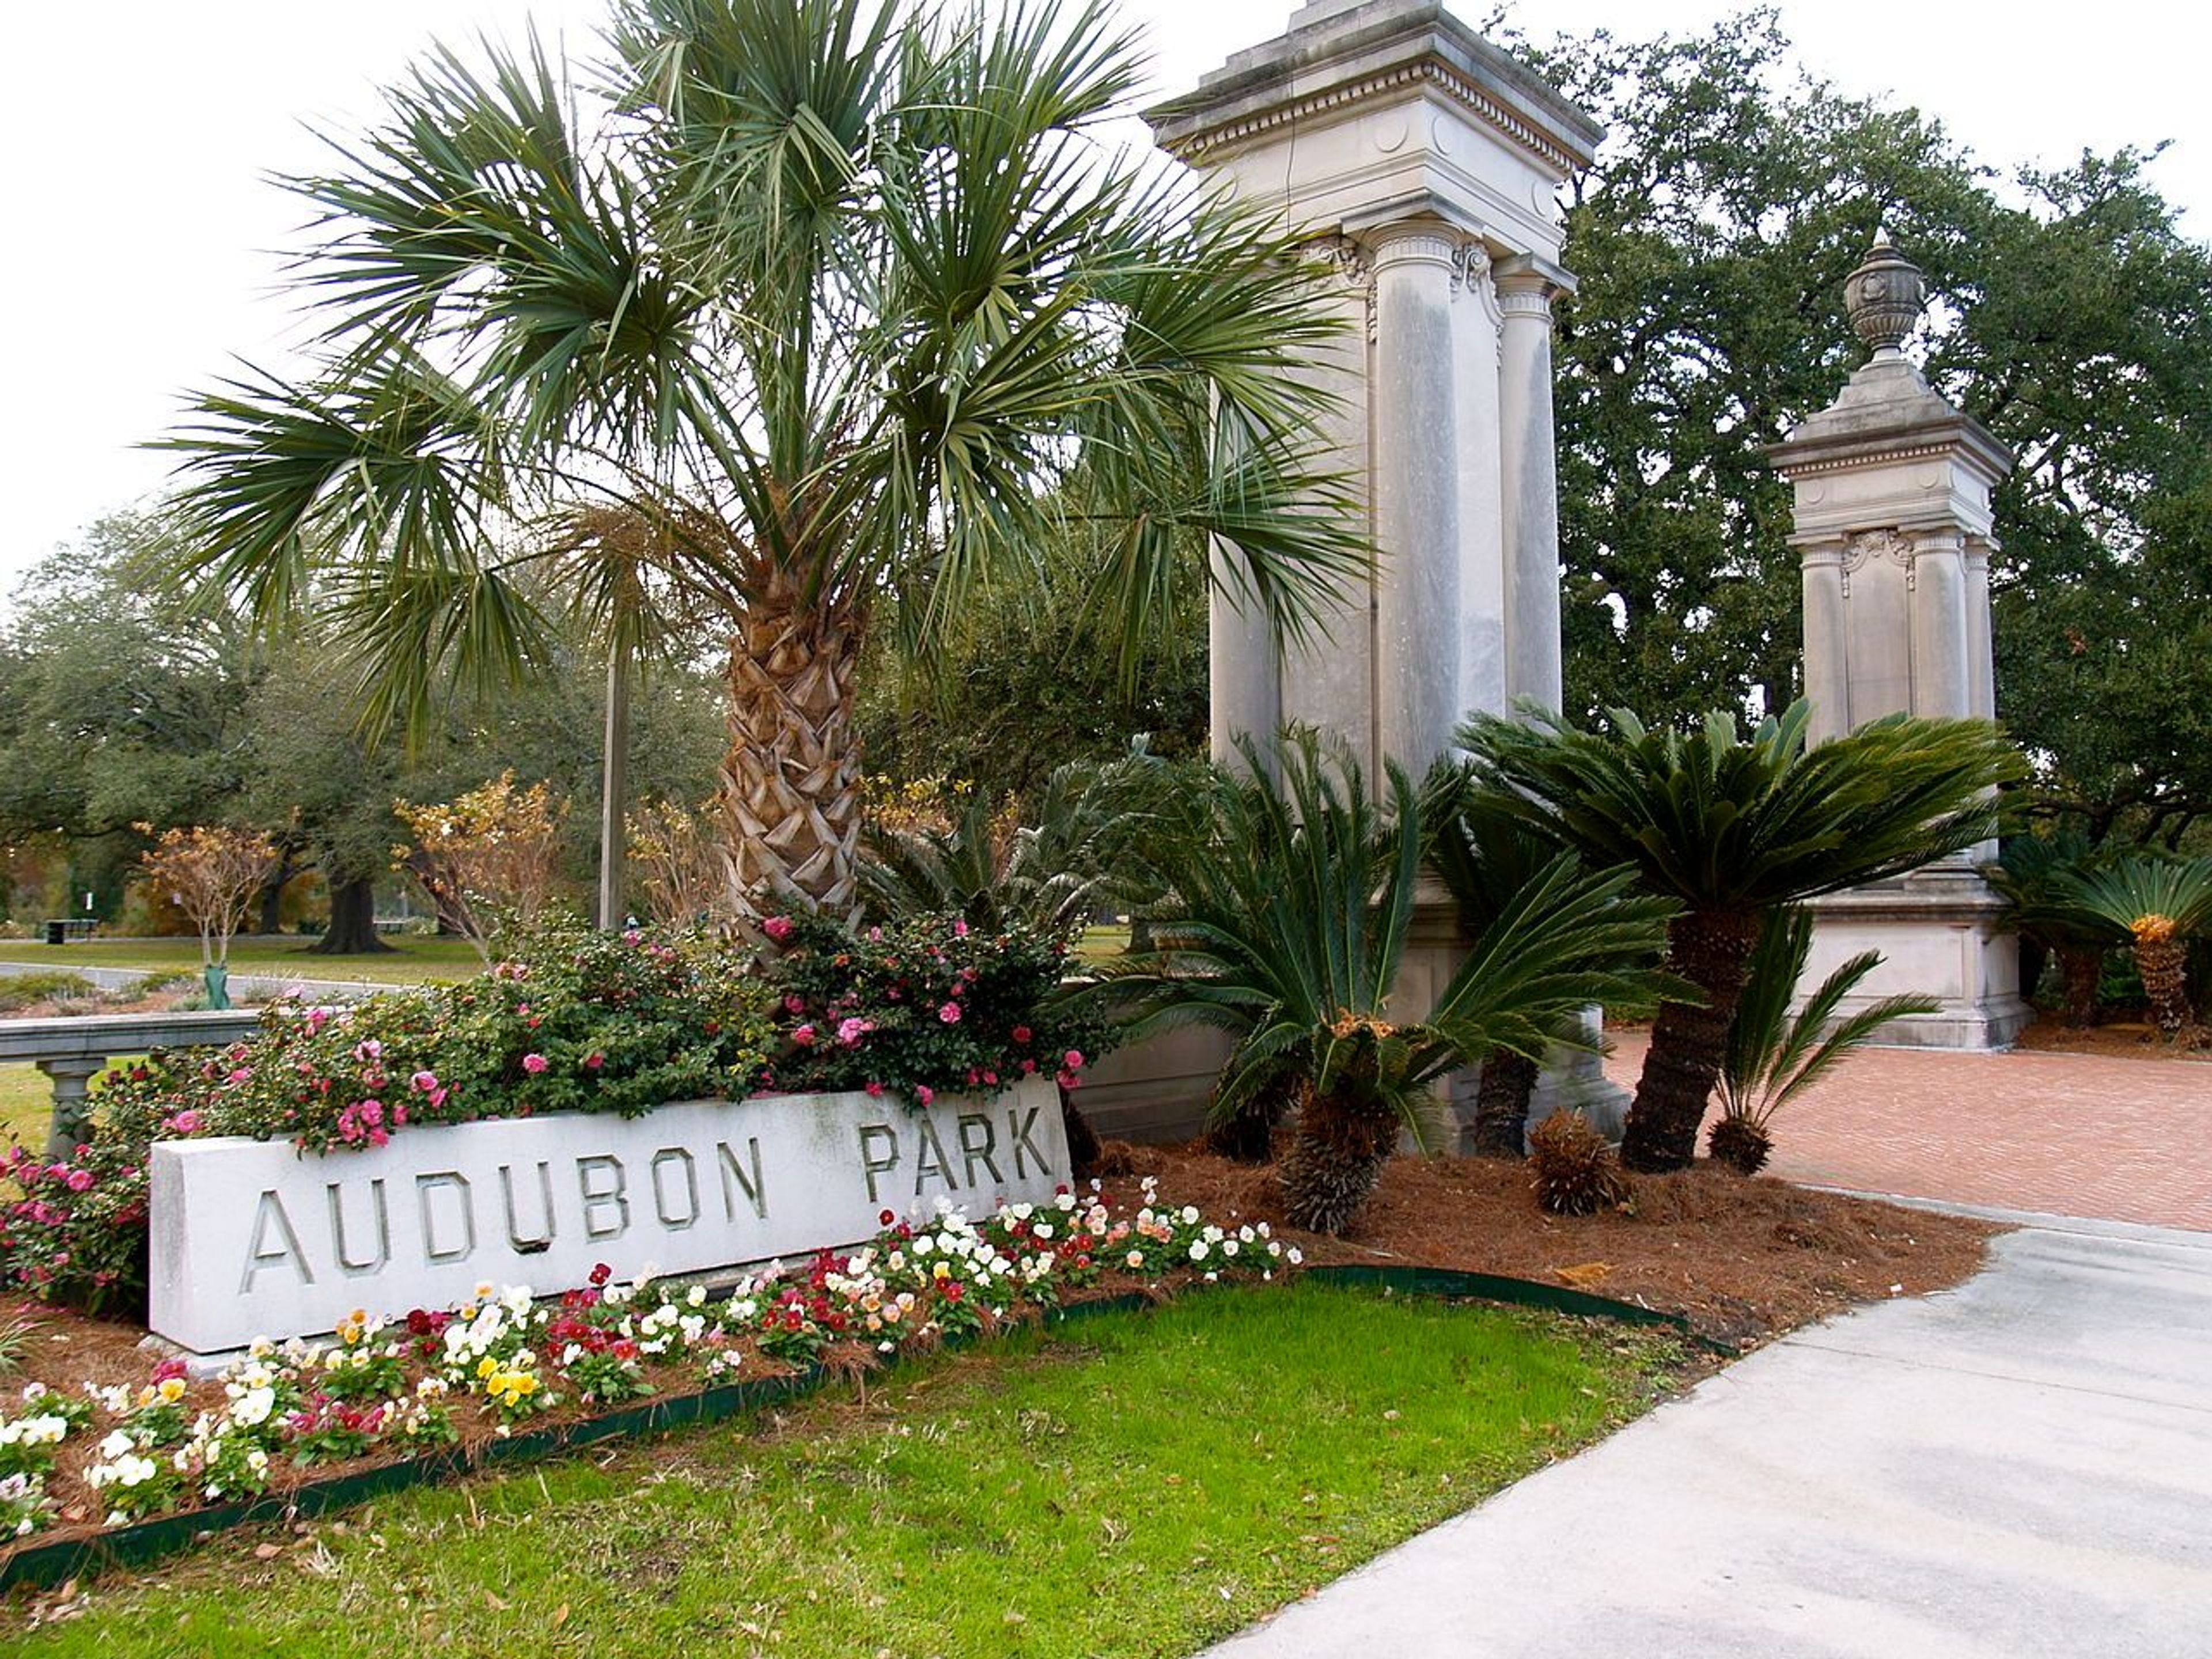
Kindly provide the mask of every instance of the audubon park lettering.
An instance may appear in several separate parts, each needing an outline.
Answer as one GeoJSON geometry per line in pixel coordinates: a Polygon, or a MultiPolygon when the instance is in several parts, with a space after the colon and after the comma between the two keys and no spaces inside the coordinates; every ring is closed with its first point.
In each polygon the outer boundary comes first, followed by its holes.
{"type": "Polygon", "coordinates": [[[1004,1200],[1047,1200],[1069,1170],[1054,1088],[1033,1080],[994,1098],[945,1097],[916,1111],[864,1093],[676,1103],[635,1119],[567,1114],[409,1130],[375,1151],[302,1153],[289,1145],[236,1138],[161,1142],[153,1157],[150,1328],[198,1352],[327,1330],[352,1307],[449,1306],[486,1280],[550,1294],[578,1284],[602,1261],[620,1276],[702,1273],[858,1242],[876,1232],[881,1211],[932,1207],[939,1199],[980,1212],[1004,1200]]]}

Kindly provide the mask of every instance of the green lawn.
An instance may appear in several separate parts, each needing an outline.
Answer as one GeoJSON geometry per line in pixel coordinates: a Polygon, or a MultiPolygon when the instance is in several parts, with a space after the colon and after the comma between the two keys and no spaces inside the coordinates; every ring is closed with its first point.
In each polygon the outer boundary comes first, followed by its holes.
{"type": "Polygon", "coordinates": [[[857,1656],[1184,1656],[1607,1431],[1648,1403],[1672,1356],[1644,1335],[1553,1317],[1309,1285],[1217,1291],[1143,1315],[1114,1316],[911,1368],[860,1395],[838,1389],[785,1419],[689,1431],[655,1443],[386,1501],[260,1561],[269,1534],[223,1540],[149,1578],[100,1580],[78,1617],[22,1638],[25,1656],[376,1655],[421,1650],[445,1656],[773,1654],[785,1659],[857,1656]]]}
{"type": "Polygon", "coordinates": [[[0,1150],[12,1140],[20,1139],[35,1147],[43,1147],[52,1103],[51,1084],[46,1074],[29,1063],[0,1064],[0,1150]]]}
{"type": "MultiPolygon", "coordinates": [[[[390,939],[392,953],[356,957],[327,957],[310,953],[306,947],[311,941],[297,936],[264,936],[234,939],[228,957],[234,972],[295,975],[303,978],[403,984],[463,977],[477,971],[482,964],[472,946],[462,938],[404,935],[390,939]]],[[[0,959],[70,969],[97,967],[199,969],[202,963],[197,937],[136,941],[90,940],[58,947],[27,941],[0,941],[0,959]]]]}

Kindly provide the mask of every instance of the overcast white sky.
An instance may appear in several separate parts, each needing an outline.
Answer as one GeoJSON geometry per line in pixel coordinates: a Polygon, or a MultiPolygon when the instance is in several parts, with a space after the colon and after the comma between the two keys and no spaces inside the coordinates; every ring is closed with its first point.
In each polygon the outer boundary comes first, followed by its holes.
{"type": "MultiPolygon", "coordinates": [[[[514,37],[526,17],[582,52],[603,5],[597,0],[113,0],[105,6],[12,6],[0,34],[0,145],[8,241],[0,252],[0,594],[29,565],[92,520],[161,486],[163,459],[133,448],[173,421],[179,391],[222,374],[234,355],[276,361],[289,328],[273,252],[289,242],[300,207],[262,175],[312,167],[319,149],[302,125],[353,125],[375,112],[374,91],[433,37],[459,43],[481,32],[514,37]]],[[[2002,165],[2173,139],[2155,175],[2197,236],[2212,235],[2212,103],[2202,84],[2212,26],[2191,0],[2107,0],[2089,9],[2045,1],[1784,0],[1784,22],[1808,67],[1851,93],[1888,94],[1934,113],[1985,160],[2002,165]]],[[[1125,12],[1149,24],[1159,91],[1182,91],[1232,51],[1281,33],[1295,0],[1121,0],[1125,12]]],[[[1720,0],[1524,0],[1514,13],[1534,34],[1606,27],[1623,35],[1694,31],[1736,6],[1720,0]]],[[[1486,0],[1459,0],[1463,15],[1482,17],[1486,0]]]]}

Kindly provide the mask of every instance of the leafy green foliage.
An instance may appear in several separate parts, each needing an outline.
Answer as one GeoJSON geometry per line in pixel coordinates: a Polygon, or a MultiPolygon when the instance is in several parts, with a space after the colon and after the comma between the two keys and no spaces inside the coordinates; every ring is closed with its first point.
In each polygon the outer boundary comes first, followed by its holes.
{"type": "Polygon", "coordinates": [[[1693,730],[1648,726],[1625,709],[1612,710],[1610,732],[1584,732],[1561,717],[1532,710],[1522,720],[1479,714],[1460,737],[1493,805],[1545,837],[1601,865],[1628,864],[1648,888],[1694,908],[1756,910],[1897,876],[1994,836],[2002,816],[1991,792],[2025,772],[2019,752],[1986,722],[1889,716],[1808,750],[1804,738],[1811,707],[1802,701],[1743,732],[1734,714],[1712,712],[1693,730]]]}
{"type": "Polygon", "coordinates": [[[1394,765],[1386,803],[1369,795],[1358,766],[1308,732],[1295,732],[1279,748],[1279,785],[1249,744],[1243,774],[1215,771],[1200,780],[1199,832],[1164,837],[1143,854],[1166,897],[1157,921],[1169,944],[1109,967],[1097,991],[1140,1032],[1182,1023],[1211,1024],[1239,1037],[1238,1061],[1221,1088],[1222,1111],[1291,1073],[1317,1096],[1344,1088],[1391,1120],[1425,1129],[1427,1088],[1443,1074],[1499,1048],[1538,1059],[1589,1005],[1650,1007],[1661,986],[1639,963],[1656,955],[1670,902],[1626,896],[1628,871],[1578,872],[1571,857],[1558,855],[1477,933],[1469,952],[1423,1018],[1399,1023],[1384,1018],[1404,960],[1418,878],[1431,848],[1437,807],[1394,765]]]}
{"type": "Polygon", "coordinates": [[[725,615],[771,593],[825,617],[859,613],[895,591],[901,629],[925,643],[988,581],[1020,576],[1070,499],[1097,511],[1115,550],[1100,592],[1136,638],[1169,602],[1189,548],[1215,538],[1243,592],[1291,630],[1363,558],[1310,432],[1321,402],[1294,371],[1335,326],[1281,232],[1202,198],[1194,181],[1118,161],[1092,133],[1135,86],[1137,54],[1098,9],[1041,3],[995,19],[821,0],[620,0],[599,62],[577,72],[542,49],[435,54],[388,94],[382,121],[337,149],[331,172],[295,183],[321,217],[302,282],[327,349],[300,383],[252,374],[204,395],[177,440],[197,533],[181,566],[273,621],[319,586],[353,630],[380,719],[422,724],[452,664],[488,685],[544,660],[555,605],[593,638],[615,625],[614,585],[530,581],[544,560],[505,526],[562,520],[587,502],[616,505],[652,529],[629,568],[633,609],[725,615]]]}
{"type": "Polygon", "coordinates": [[[1014,925],[990,933],[955,915],[921,913],[857,932],[817,914],[770,917],[763,925],[782,951],[763,966],[781,1044],[763,1082],[784,1091],[865,1091],[925,1105],[939,1092],[994,1092],[1038,1074],[1075,1087],[1084,1067],[1101,1052],[1104,1036],[1095,1019],[1054,1001],[1067,968],[1066,939],[1014,925]]]}
{"type": "Polygon", "coordinates": [[[2212,927],[2212,858],[2179,860],[2148,853],[2115,857],[2090,867],[2064,870],[2052,878],[2056,896],[2079,925],[2100,931],[2112,943],[2126,943],[2154,929],[2164,936],[2185,940],[2212,927]]]}
{"type": "Polygon", "coordinates": [[[2212,250],[2185,234],[2152,180],[2152,154],[2127,150],[2053,169],[1984,167],[1926,113],[1849,97],[1796,68],[1773,11],[1759,8],[1694,35],[1591,34],[1537,46],[1536,66],[1609,129],[1597,166],[1569,186],[1565,258],[1581,285],[1559,307],[1558,420],[1568,708],[1584,714],[1626,705],[1657,724],[1716,706],[1782,708],[1799,685],[1798,556],[1788,545],[1790,497],[1762,455],[1795,422],[1826,405],[1863,355],[1843,314],[1843,282],[1881,222],[1928,274],[1936,299],[1924,335],[1930,380],[2012,448],[2021,465],[1996,497],[1995,596],[1999,709],[2032,756],[2046,799],[2088,817],[2093,832],[2176,830],[2212,803],[2212,612],[2204,587],[2212,468],[2212,250]]]}
{"type": "Polygon", "coordinates": [[[1937,1012],[1941,1003],[1923,995],[1885,997],[1846,1014],[1842,1006],[1883,960],[1878,952],[1863,952],[1841,963],[1814,989],[1794,1016],[1790,1009],[1809,957],[1814,926],[1809,911],[1789,905],[1769,914],[1747,967],[1745,988],[1730,1027],[1718,1082],[1718,1099],[1729,1131],[1714,1128],[1716,1157],[1730,1136],[1753,1136],[1763,1164],[1771,1115],[1812,1085],[1895,1018],[1937,1012]]]}

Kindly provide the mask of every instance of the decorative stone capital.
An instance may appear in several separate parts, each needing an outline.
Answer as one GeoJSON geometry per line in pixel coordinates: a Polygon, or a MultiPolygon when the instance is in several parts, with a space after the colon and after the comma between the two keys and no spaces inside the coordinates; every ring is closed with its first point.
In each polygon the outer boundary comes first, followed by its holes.
{"type": "Polygon", "coordinates": [[[1505,318],[1540,320],[1549,328],[1554,299],[1574,292],[1574,277],[1563,267],[1529,253],[1498,260],[1493,268],[1493,283],[1500,311],[1505,318]]]}
{"type": "Polygon", "coordinates": [[[1429,264],[1456,277],[1457,259],[1462,245],[1462,236],[1449,227],[1432,221],[1398,222],[1378,227],[1366,233],[1364,239],[1372,268],[1376,273],[1408,264],[1429,264]]]}

